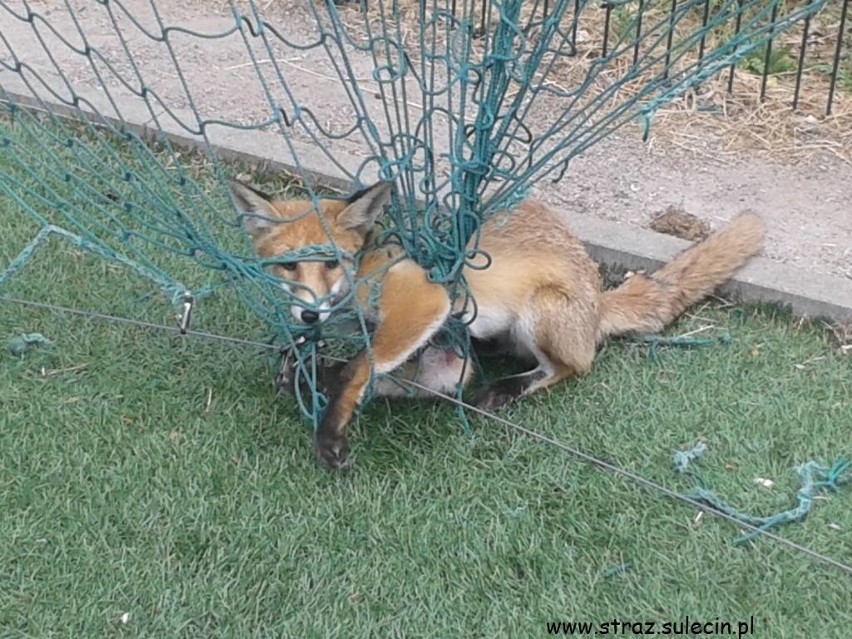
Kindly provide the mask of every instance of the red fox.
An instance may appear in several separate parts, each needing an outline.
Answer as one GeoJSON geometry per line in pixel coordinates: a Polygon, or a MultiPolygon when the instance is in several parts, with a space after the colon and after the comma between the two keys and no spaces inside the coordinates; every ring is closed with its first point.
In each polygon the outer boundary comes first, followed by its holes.
{"type": "MultiPolygon", "coordinates": [[[[652,275],[635,274],[616,289],[603,292],[598,268],[581,243],[545,204],[529,198],[514,210],[497,213],[482,224],[478,247],[492,259],[486,269],[486,258],[462,270],[476,307],[464,306],[463,298],[453,303],[446,287],[428,280],[427,273],[396,246],[378,246],[373,228],[390,200],[391,185],[383,181],[353,194],[348,200],[320,199],[317,211],[309,200],[279,200],[240,182],[230,182],[231,190],[259,258],[282,258],[272,271],[294,284],[285,285],[300,302],[290,307],[295,320],[305,323],[323,322],[349,289],[347,282],[355,282],[354,297],[376,325],[372,340],[372,365],[364,350],[344,366],[314,438],[315,455],[330,469],[342,468],[349,462],[348,425],[373,377],[401,369],[402,375],[443,393],[451,391],[464,371],[464,384],[471,378],[469,363],[426,344],[454,312],[462,314],[472,338],[483,341],[497,340],[518,358],[534,362],[530,371],[493,381],[476,397],[476,406],[492,411],[522,396],[590,371],[597,347],[607,337],[639,332],[658,332],[681,315],[686,308],[706,297],[762,249],[765,227],[760,217],[750,212],[740,214],[724,228],[686,250],[652,275]],[[341,250],[339,262],[335,254],[307,259],[298,249],[334,243],[341,250]]],[[[378,385],[378,394],[393,394],[391,385],[378,385]]]]}

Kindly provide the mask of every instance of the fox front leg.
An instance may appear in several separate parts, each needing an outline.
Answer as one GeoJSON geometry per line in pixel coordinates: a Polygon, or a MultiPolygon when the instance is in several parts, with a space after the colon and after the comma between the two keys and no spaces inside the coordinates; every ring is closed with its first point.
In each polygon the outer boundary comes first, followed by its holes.
{"type": "Polygon", "coordinates": [[[333,394],[315,435],[315,453],[319,460],[330,469],[344,468],[349,462],[348,426],[355,411],[362,401],[373,375],[390,373],[411,357],[446,321],[451,305],[447,292],[442,286],[429,281],[424,271],[412,261],[405,260],[390,267],[381,286],[378,307],[379,322],[372,339],[372,357],[364,350],[347,364],[341,373],[339,387],[333,394]]]}

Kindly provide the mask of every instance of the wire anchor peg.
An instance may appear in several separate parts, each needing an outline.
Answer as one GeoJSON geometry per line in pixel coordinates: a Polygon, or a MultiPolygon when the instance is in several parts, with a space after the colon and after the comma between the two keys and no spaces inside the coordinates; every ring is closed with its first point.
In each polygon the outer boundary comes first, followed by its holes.
{"type": "Polygon", "coordinates": [[[191,319],[194,302],[194,297],[189,291],[185,291],[183,295],[182,310],[180,315],[178,316],[180,333],[183,335],[187,334],[191,319]]]}

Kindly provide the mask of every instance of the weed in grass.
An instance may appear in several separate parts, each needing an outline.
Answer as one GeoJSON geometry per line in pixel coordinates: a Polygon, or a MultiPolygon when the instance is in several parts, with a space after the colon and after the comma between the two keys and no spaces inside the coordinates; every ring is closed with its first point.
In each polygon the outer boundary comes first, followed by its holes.
{"type": "Polygon", "coordinates": [[[745,71],[757,75],[776,75],[796,70],[797,62],[789,48],[785,47],[779,47],[771,50],[767,61],[766,50],[756,51],[746,57],[741,64],[741,68],[745,71]]]}

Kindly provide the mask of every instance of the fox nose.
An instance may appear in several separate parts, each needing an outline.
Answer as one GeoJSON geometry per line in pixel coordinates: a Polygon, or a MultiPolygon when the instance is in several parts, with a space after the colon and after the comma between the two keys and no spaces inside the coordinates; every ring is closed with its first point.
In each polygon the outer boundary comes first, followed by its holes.
{"type": "Polygon", "coordinates": [[[301,320],[307,324],[311,324],[316,322],[319,318],[319,314],[313,310],[305,309],[301,312],[301,320]]]}

